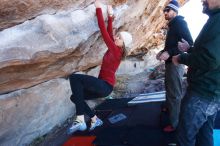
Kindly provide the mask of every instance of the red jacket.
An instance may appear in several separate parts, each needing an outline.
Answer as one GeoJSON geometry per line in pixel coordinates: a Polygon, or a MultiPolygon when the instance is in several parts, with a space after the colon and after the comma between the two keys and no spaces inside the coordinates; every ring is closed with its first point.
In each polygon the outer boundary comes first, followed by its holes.
{"type": "Polygon", "coordinates": [[[121,48],[115,45],[113,37],[112,22],[112,17],[108,17],[108,26],[106,31],[106,29],[104,19],[103,17],[101,8],[97,8],[96,11],[97,18],[98,20],[98,24],[104,41],[107,46],[108,49],[103,58],[101,68],[99,75],[99,78],[106,81],[111,85],[114,86],[116,81],[115,80],[115,73],[118,68],[122,58],[123,52],[121,48]]]}

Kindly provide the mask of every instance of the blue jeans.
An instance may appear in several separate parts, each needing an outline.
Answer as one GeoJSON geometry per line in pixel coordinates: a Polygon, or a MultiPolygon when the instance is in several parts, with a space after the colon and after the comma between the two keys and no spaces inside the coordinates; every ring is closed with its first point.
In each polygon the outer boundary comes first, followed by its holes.
{"type": "Polygon", "coordinates": [[[192,93],[187,91],[186,95],[185,96],[182,101],[180,117],[179,120],[179,124],[177,130],[177,136],[178,146],[212,146],[214,145],[213,138],[213,131],[214,123],[219,107],[220,107],[218,102],[212,101],[207,100],[203,98],[197,96],[192,93]]]}

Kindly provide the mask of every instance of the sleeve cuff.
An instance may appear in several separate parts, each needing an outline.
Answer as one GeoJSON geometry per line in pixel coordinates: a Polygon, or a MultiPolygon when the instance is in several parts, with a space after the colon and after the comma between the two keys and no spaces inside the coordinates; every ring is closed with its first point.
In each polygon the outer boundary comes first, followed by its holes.
{"type": "Polygon", "coordinates": [[[188,65],[187,62],[189,55],[190,54],[184,53],[180,55],[178,59],[178,61],[181,65],[182,64],[188,65]]]}
{"type": "Polygon", "coordinates": [[[166,50],[168,53],[171,58],[172,56],[172,51],[170,50],[166,50]]]}
{"type": "Polygon", "coordinates": [[[102,9],[100,8],[96,8],[96,12],[102,11],[102,9]]]}

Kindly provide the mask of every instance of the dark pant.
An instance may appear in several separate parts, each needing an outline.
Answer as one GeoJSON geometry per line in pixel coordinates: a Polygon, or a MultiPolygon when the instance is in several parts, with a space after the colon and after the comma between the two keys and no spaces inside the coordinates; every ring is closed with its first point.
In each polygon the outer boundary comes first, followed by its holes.
{"type": "Polygon", "coordinates": [[[219,107],[219,103],[213,101],[209,101],[200,97],[197,96],[191,92],[187,92],[182,102],[181,108],[181,112],[180,116],[179,123],[177,130],[177,138],[179,146],[213,146],[213,131],[214,123],[217,113],[219,107]]]}
{"type": "Polygon", "coordinates": [[[70,98],[73,103],[75,103],[76,109],[76,115],[82,115],[87,114],[91,119],[94,115],[94,113],[90,108],[85,101],[85,100],[99,98],[108,96],[112,91],[113,89],[112,85],[109,84],[105,81],[92,76],[79,74],[72,74],[70,77],[70,84],[72,92],[72,94],[70,98]]]}
{"type": "Polygon", "coordinates": [[[182,80],[184,72],[184,66],[182,65],[177,65],[177,66],[172,63],[166,63],[165,66],[165,81],[166,99],[166,107],[167,107],[169,112],[169,116],[170,124],[175,128],[177,128],[180,109],[181,100],[183,95],[182,94],[182,80]]]}

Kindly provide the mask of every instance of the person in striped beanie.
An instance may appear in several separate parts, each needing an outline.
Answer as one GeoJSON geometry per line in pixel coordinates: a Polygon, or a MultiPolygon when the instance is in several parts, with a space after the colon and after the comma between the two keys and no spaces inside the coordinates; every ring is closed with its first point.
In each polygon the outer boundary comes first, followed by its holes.
{"type": "MultiPolygon", "coordinates": [[[[164,13],[164,17],[168,22],[168,28],[166,36],[165,45],[164,49],[159,52],[156,56],[157,59],[161,61],[165,61],[165,81],[166,99],[165,106],[161,108],[163,112],[160,114],[167,113],[168,113],[169,117],[169,124],[163,127],[163,131],[166,132],[172,132],[176,130],[179,121],[179,117],[181,101],[183,95],[182,86],[183,80],[182,80],[184,72],[184,66],[182,65],[174,65],[172,62],[172,56],[183,53],[178,48],[178,42],[182,41],[182,39],[186,40],[189,44],[191,47],[193,44],[193,40],[191,35],[186,21],[185,21],[183,16],[178,15],[179,5],[177,1],[175,0],[171,0],[166,6],[163,11],[164,13]]],[[[165,123],[161,122],[162,126],[165,123]]]]}
{"type": "Polygon", "coordinates": [[[179,7],[179,3],[175,0],[171,0],[173,1],[170,1],[168,5],[165,7],[164,11],[171,9],[177,13],[178,13],[179,7]]]}

